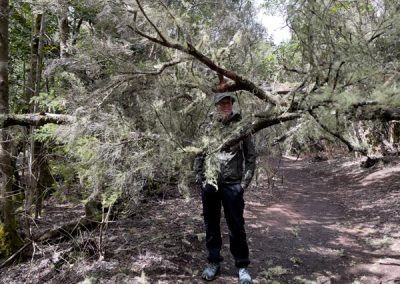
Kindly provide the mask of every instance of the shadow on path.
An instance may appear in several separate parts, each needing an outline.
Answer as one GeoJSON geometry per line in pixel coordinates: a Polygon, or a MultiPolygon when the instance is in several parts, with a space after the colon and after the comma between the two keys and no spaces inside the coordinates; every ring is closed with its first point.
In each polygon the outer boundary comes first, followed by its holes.
{"type": "MultiPolygon", "coordinates": [[[[253,250],[253,262],[252,269],[258,283],[270,283],[274,280],[283,283],[400,283],[399,207],[400,201],[400,177],[397,171],[379,170],[372,172],[360,171],[358,164],[353,163],[346,167],[345,161],[312,163],[305,161],[294,161],[284,158],[278,172],[283,182],[277,184],[272,198],[260,187],[252,190],[247,197],[247,209],[246,216],[250,246],[253,250]]],[[[272,161],[273,166],[279,164],[272,161]]]]}

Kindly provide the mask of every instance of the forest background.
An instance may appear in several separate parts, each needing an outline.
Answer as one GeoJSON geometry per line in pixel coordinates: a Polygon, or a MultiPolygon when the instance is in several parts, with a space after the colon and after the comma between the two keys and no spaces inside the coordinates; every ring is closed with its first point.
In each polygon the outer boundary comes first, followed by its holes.
{"type": "MultiPolygon", "coordinates": [[[[286,23],[291,32],[291,39],[276,45],[256,18],[258,12],[255,1],[243,0],[203,1],[90,0],[86,1],[48,0],[32,1],[0,0],[0,78],[1,140],[0,159],[0,252],[3,259],[25,250],[34,242],[46,240],[59,236],[62,230],[77,231],[77,221],[47,233],[33,234],[36,219],[40,218],[44,200],[70,201],[84,204],[86,215],[79,220],[82,227],[100,226],[100,236],[111,217],[118,214],[130,216],[144,199],[158,196],[170,188],[184,195],[189,193],[194,181],[192,166],[194,155],[207,154],[207,180],[214,182],[220,161],[216,154],[220,149],[234,144],[247,135],[254,135],[259,155],[305,154],[313,153],[323,160],[343,151],[367,157],[370,162],[377,158],[398,155],[400,134],[400,97],[399,93],[400,67],[400,3],[396,1],[316,1],[280,0],[262,2],[262,8],[268,13],[286,15],[286,23]],[[234,92],[238,99],[237,110],[243,114],[243,121],[225,136],[203,133],[204,125],[208,123],[213,109],[212,99],[215,92],[234,92]]],[[[259,167],[257,175],[267,174],[269,168],[259,167]]]]}

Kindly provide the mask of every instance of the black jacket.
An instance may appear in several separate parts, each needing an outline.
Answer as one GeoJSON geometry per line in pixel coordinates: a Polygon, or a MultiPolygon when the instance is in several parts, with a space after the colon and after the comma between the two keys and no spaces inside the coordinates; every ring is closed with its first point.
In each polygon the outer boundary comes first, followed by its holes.
{"type": "MultiPolygon", "coordinates": [[[[252,136],[249,135],[237,144],[226,151],[233,157],[226,162],[221,164],[220,171],[218,178],[218,183],[227,183],[225,184],[241,183],[243,188],[247,188],[251,182],[255,169],[256,161],[255,148],[252,140],[252,136]]],[[[200,155],[195,158],[194,166],[196,174],[196,182],[201,183],[205,182],[204,171],[204,156],[200,155]]],[[[240,122],[241,116],[237,113],[232,113],[228,121],[223,124],[220,122],[213,122],[218,124],[223,128],[228,126],[232,123],[240,122]]]]}

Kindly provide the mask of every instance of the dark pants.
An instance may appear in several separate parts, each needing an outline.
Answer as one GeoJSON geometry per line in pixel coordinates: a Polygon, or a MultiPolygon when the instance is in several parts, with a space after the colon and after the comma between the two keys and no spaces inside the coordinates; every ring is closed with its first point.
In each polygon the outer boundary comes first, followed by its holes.
{"type": "Polygon", "coordinates": [[[225,216],[229,230],[230,250],[235,260],[235,264],[237,268],[247,267],[250,262],[249,259],[249,253],[244,226],[244,220],[243,215],[244,207],[243,190],[240,184],[219,184],[217,191],[212,185],[206,185],[202,192],[202,198],[204,219],[206,230],[206,246],[208,250],[208,262],[221,262],[222,258],[220,254],[222,243],[220,228],[221,208],[221,204],[223,205],[225,216]]]}

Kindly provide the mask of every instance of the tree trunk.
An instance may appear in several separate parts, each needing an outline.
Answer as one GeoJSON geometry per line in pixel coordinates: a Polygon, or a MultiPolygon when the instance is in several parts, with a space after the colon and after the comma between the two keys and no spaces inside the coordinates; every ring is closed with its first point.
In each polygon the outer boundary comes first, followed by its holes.
{"type": "Polygon", "coordinates": [[[32,27],[31,50],[31,59],[30,66],[28,72],[28,78],[25,91],[25,105],[27,106],[26,110],[27,112],[31,111],[31,98],[35,95],[36,81],[37,76],[36,71],[37,73],[38,59],[38,52],[40,37],[40,28],[42,19],[42,15],[38,14],[40,15],[35,16],[34,23],[32,27]]]}
{"type": "MultiPolygon", "coordinates": [[[[32,140],[32,152],[31,154],[33,158],[32,171],[34,174],[33,178],[36,180],[32,182],[31,194],[32,193],[34,197],[35,211],[35,219],[41,217],[41,213],[43,200],[44,187],[41,182],[42,169],[43,171],[42,165],[47,164],[45,150],[43,143],[36,141],[32,140]]],[[[45,31],[45,19],[44,15],[40,15],[39,37],[39,41],[37,53],[37,62],[36,71],[35,90],[34,95],[35,97],[39,96],[42,76],[43,50],[43,39],[45,31]]],[[[33,112],[37,112],[38,107],[35,102],[33,105],[33,112]]],[[[32,127],[32,135],[34,132],[34,127],[32,127]]]]}
{"type": "MultiPolygon", "coordinates": [[[[10,155],[10,146],[9,137],[5,129],[0,129],[0,214],[0,255],[11,255],[21,245],[21,241],[18,235],[16,221],[11,197],[12,193],[12,182],[13,172],[12,161],[10,155]]],[[[8,114],[9,110],[8,97],[8,92],[9,88],[8,83],[8,17],[9,11],[8,0],[0,0],[0,114],[8,114]]]]}
{"type": "Polygon", "coordinates": [[[68,12],[68,4],[64,2],[60,2],[60,9],[58,15],[58,25],[60,37],[60,58],[64,58],[68,57],[68,45],[69,33],[68,12]]]}
{"type": "MultiPolygon", "coordinates": [[[[35,18],[35,24],[33,28],[31,51],[31,70],[29,79],[29,91],[26,95],[29,101],[34,97],[39,95],[42,71],[43,51],[43,40],[45,25],[44,15],[38,14],[35,18]]],[[[30,131],[31,135],[30,148],[29,154],[30,154],[28,166],[30,175],[28,187],[26,190],[25,210],[26,216],[30,216],[33,203],[36,205],[35,218],[40,217],[40,211],[37,210],[41,208],[41,190],[39,182],[40,172],[39,153],[43,152],[41,145],[33,139],[34,127],[31,127],[30,131]]],[[[31,103],[31,111],[36,112],[37,108],[36,103],[31,103]]],[[[28,234],[29,230],[29,222],[27,218],[26,223],[26,228],[28,234]]]]}

